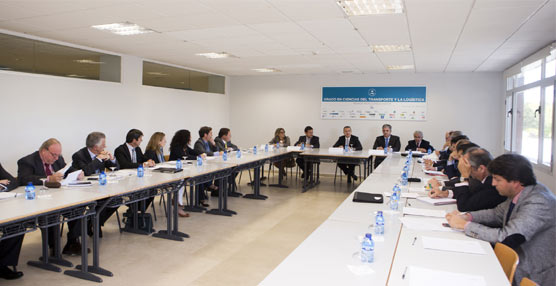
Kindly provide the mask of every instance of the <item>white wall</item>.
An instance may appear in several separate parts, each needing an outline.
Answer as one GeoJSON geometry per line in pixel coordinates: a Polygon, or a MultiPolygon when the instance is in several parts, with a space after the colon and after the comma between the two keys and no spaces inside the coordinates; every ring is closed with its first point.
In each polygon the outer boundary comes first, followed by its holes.
{"type": "Polygon", "coordinates": [[[230,77],[230,122],[235,143],[246,148],[256,142],[266,142],[272,138],[276,127],[283,127],[292,141],[297,140],[298,136],[303,135],[303,128],[310,124],[315,130],[315,135],[320,137],[322,147],[331,147],[342,133],[342,126],[351,124],[354,135],[359,136],[364,148],[371,149],[375,137],[381,135],[381,126],[385,123],[393,124],[393,134],[401,137],[403,148],[412,137],[413,131],[418,129],[424,132],[424,137],[436,147],[441,147],[444,142],[444,135],[447,130],[461,130],[475,142],[492,151],[493,155],[499,155],[503,150],[503,118],[504,106],[502,73],[446,73],[412,74],[399,73],[375,75],[316,75],[294,76],[256,76],[230,77]],[[320,105],[323,86],[427,86],[427,121],[418,122],[404,121],[339,120],[320,120],[320,105]]]}
{"type": "Polygon", "coordinates": [[[198,129],[204,125],[212,126],[217,134],[219,127],[229,126],[228,95],[142,86],[142,59],[130,56],[122,56],[122,83],[117,83],[0,71],[0,120],[2,124],[0,146],[0,162],[12,175],[16,176],[18,159],[37,150],[41,143],[46,139],[54,137],[61,141],[64,159],[69,162],[73,153],[84,146],[86,135],[92,131],[101,131],[107,135],[107,149],[112,152],[116,147],[124,142],[127,131],[132,128],[139,128],[145,135],[141,148],[145,148],[152,133],[158,131],[166,133],[168,142],[167,147],[175,131],[184,128],[191,131],[193,143],[198,137],[198,129]]]}

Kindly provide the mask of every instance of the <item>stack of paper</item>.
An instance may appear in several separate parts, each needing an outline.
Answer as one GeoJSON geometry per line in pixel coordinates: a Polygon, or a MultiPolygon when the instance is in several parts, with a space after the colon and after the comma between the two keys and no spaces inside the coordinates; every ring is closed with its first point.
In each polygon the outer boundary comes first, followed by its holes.
{"type": "Polygon", "coordinates": [[[425,209],[410,207],[404,207],[403,212],[403,214],[408,215],[422,216],[433,217],[443,218],[446,216],[446,212],[443,210],[435,210],[425,209]]]}
{"type": "Polygon", "coordinates": [[[414,266],[410,266],[407,274],[406,279],[409,279],[409,286],[432,286],[436,285],[443,286],[447,285],[454,286],[467,286],[471,285],[476,286],[481,286],[486,285],[485,278],[481,276],[468,274],[449,272],[430,269],[414,266]]]}
{"type": "Polygon", "coordinates": [[[429,249],[446,251],[466,253],[477,254],[486,254],[484,250],[478,241],[474,240],[449,239],[434,237],[422,236],[422,241],[424,249],[429,249]]]}
{"type": "Polygon", "coordinates": [[[456,199],[450,198],[433,198],[422,196],[424,197],[418,197],[417,200],[431,204],[437,206],[444,205],[455,204],[456,203],[456,199]]]}
{"type": "Polygon", "coordinates": [[[405,216],[398,219],[403,223],[404,227],[415,230],[438,231],[448,232],[452,232],[456,230],[454,230],[448,226],[442,225],[447,223],[446,219],[442,218],[431,218],[421,217],[409,216],[405,216]]]}

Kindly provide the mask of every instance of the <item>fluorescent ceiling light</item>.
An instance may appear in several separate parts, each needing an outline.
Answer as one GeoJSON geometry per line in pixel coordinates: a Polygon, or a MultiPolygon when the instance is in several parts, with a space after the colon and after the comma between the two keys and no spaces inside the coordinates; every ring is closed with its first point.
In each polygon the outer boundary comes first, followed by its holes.
{"type": "Polygon", "coordinates": [[[133,35],[149,33],[154,32],[154,30],[142,27],[136,24],[129,22],[125,22],[121,23],[114,23],[110,24],[98,25],[90,26],[93,28],[100,30],[108,31],[118,35],[133,35]]]}
{"type": "Polygon", "coordinates": [[[388,65],[387,68],[389,70],[405,70],[414,69],[414,65],[388,65]]]}
{"type": "Polygon", "coordinates": [[[167,76],[170,75],[165,73],[159,72],[148,72],[146,73],[150,75],[161,76],[167,76]]]}
{"type": "Polygon", "coordinates": [[[372,45],[372,48],[373,52],[377,53],[380,52],[402,52],[411,51],[411,49],[410,45],[406,44],[402,44],[404,45],[372,45]]]}
{"type": "Polygon", "coordinates": [[[346,15],[351,16],[367,15],[386,14],[399,14],[403,13],[403,0],[341,0],[336,3],[342,8],[346,15]]]}
{"type": "Polygon", "coordinates": [[[79,60],[74,60],[73,62],[84,64],[104,64],[104,62],[99,62],[91,60],[85,59],[81,59],[79,60]]]}
{"type": "Polygon", "coordinates": [[[218,59],[232,57],[236,57],[232,55],[225,52],[215,53],[217,52],[210,52],[208,53],[200,53],[196,54],[199,56],[203,56],[210,59],[218,59]]]}
{"type": "Polygon", "coordinates": [[[264,73],[279,72],[280,72],[280,70],[273,68],[256,68],[251,70],[264,73]]]}

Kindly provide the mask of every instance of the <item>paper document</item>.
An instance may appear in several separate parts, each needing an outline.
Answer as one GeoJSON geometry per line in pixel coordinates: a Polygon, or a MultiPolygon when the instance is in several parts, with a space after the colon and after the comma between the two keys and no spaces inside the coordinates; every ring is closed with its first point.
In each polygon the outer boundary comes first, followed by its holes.
{"type": "MultiPolygon", "coordinates": [[[[401,198],[416,198],[420,195],[419,194],[415,193],[401,193],[401,198]]],[[[392,192],[384,192],[384,196],[390,197],[392,194],[392,192]]]]}
{"type": "Polygon", "coordinates": [[[442,210],[434,210],[418,208],[410,207],[404,207],[403,210],[403,214],[409,215],[420,216],[432,217],[445,218],[446,214],[446,211],[442,210]]]}
{"type": "Polygon", "coordinates": [[[413,193],[422,194],[426,194],[427,192],[427,190],[423,187],[410,187],[409,190],[409,192],[413,193]]]}
{"type": "Polygon", "coordinates": [[[414,266],[410,266],[407,275],[405,279],[409,279],[409,286],[436,286],[434,285],[442,286],[448,285],[453,286],[467,286],[471,285],[476,286],[482,286],[486,285],[485,279],[481,276],[468,274],[449,272],[430,269],[414,266]]]}
{"type": "Polygon", "coordinates": [[[63,181],[62,179],[61,185],[64,186],[68,186],[69,184],[69,183],[77,181],[79,176],[82,171],[81,170],[77,170],[67,175],[67,176],[63,181]]]}
{"type": "Polygon", "coordinates": [[[384,153],[384,150],[379,150],[369,149],[369,155],[376,156],[386,156],[388,155],[384,153]]]}
{"type": "Polygon", "coordinates": [[[301,151],[301,147],[299,146],[289,146],[285,149],[287,149],[287,151],[301,151]]]}
{"type": "Polygon", "coordinates": [[[450,239],[440,238],[436,237],[422,236],[422,241],[424,249],[430,249],[446,251],[466,253],[477,254],[486,254],[484,250],[478,241],[474,240],[468,240],[450,239]]]}
{"type": "Polygon", "coordinates": [[[209,156],[205,157],[206,162],[207,161],[214,160],[219,157],[216,156],[209,156]]]}
{"type": "Polygon", "coordinates": [[[443,222],[447,224],[447,220],[444,218],[417,217],[415,216],[405,216],[399,218],[403,225],[409,229],[418,230],[436,231],[453,232],[457,231],[449,227],[443,226],[443,222]]]}
{"type": "Polygon", "coordinates": [[[445,176],[445,174],[443,172],[439,171],[433,171],[427,170],[423,170],[425,174],[430,175],[434,175],[445,176]]]}
{"type": "Polygon", "coordinates": [[[344,149],[340,147],[338,148],[331,147],[328,149],[329,153],[334,154],[343,154],[344,150],[344,149]]]}
{"type": "Polygon", "coordinates": [[[422,196],[424,197],[418,197],[417,199],[420,201],[437,206],[443,205],[456,204],[456,199],[450,198],[431,198],[427,196],[422,196]]]}
{"type": "Polygon", "coordinates": [[[16,196],[16,194],[15,193],[5,192],[0,192],[0,200],[3,199],[11,198],[15,198],[16,196]]]}
{"type": "Polygon", "coordinates": [[[68,169],[72,166],[72,162],[70,162],[66,164],[66,166],[56,172],[57,173],[65,174],[68,169]]]}

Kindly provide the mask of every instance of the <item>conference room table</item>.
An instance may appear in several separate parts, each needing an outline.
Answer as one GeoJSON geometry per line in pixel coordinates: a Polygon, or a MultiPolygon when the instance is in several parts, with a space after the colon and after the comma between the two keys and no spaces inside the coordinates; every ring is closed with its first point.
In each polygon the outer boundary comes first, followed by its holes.
{"type": "Polygon", "coordinates": [[[414,158],[410,176],[424,178],[422,182],[409,183],[408,188],[403,188],[398,210],[394,211],[389,208],[387,195],[382,204],[358,203],[352,201],[355,192],[381,194],[391,191],[394,184],[398,183],[406,158],[393,153],[351,194],[345,200],[335,211],[259,284],[264,286],[275,285],[420,285],[420,270],[430,271],[433,282],[426,285],[439,285],[440,281],[446,285],[455,285],[472,277],[481,283],[468,285],[510,285],[489,243],[468,237],[461,232],[447,228],[441,232],[423,229],[411,229],[402,223],[400,219],[406,217],[403,212],[404,207],[450,211],[455,209],[455,205],[436,206],[409,198],[404,198],[403,194],[415,192],[419,194],[423,193],[425,181],[431,177],[425,174],[414,158]],[[422,242],[424,237],[442,238],[478,242],[485,254],[477,254],[424,249],[422,242]],[[360,262],[361,241],[365,233],[372,233],[375,245],[374,262],[370,264],[360,262]],[[385,233],[381,236],[374,236],[375,213],[383,210],[385,221],[385,233]],[[441,279],[446,277],[458,277],[448,283],[441,279]]]}

